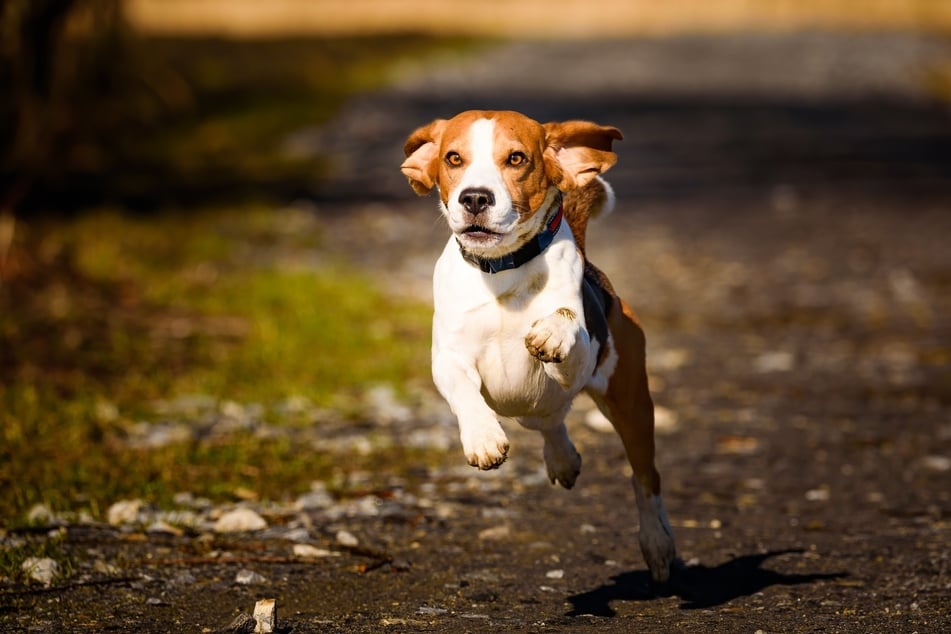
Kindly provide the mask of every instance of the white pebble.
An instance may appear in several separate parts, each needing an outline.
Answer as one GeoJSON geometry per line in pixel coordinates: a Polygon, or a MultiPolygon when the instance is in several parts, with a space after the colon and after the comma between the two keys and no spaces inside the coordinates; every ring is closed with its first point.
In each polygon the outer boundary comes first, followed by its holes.
{"type": "Polygon", "coordinates": [[[179,537],[183,535],[184,531],[164,521],[158,520],[149,525],[146,529],[146,532],[152,534],[164,534],[179,537]]]}
{"type": "Polygon", "coordinates": [[[785,351],[772,351],[760,355],[753,360],[752,364],[754,369],[761,373],[786,372],[792,370],[795,364],[795,358],[792,353],[785,351]]]}
{"type": "Polygon", "coordinates": [[[294,544],[293,549],[293,553],[295,557],[308,559],[334,556],[337,554],[332,551],[326,549],[318,548],[309,544],[294,544]]]}
{"type": "Polygon", "coordinates": [[[137,522],[139,513],[143,504],[142,500],[136,499],[131,500],[122,500],[111,505],[108,509],[106,515],[107,522],[111,525],[115,526],[137,522]]]}
{"type": "Polygon", "coordinates": [[[655,431],[658,433],[666,433],[676,431],[679,427],[677,414],[673,410],[656,404],[654,408],[655,422],[655,431]]]}
{"type": "Polygon", "coordinates": [[[47,586],[51,585],[53,580],[60,573],[59,564],[51,558],[29,557],[22,562],[21,569],[31,580],[41,583],[47,586]]]}
{"type": "Polygon", "coordinates": [[[417,609],[417,614],[422,615],[441,615],[446,614],[449,610],[442,608],[422,606],[417,609]]]}
{"type": "Polygon", "coordinates": [[[27,521],[32,524],[52,524],[57,523],[57,518],[50,508],[40,503],[31,507],[27,514],[27,521]]]}
{"type": "Polygon", "coordinates": [[[249,585],[265,583],[267,581],[264,576],[254,571],[247,569],[243,569],[238,571],[235,578],[235,582],[242,585],[249,585]]]}
{"type": "Polygon", "coordinates": [[[933,471],[942,472],[951,470],[951,458],[940,455],[929,455],[924,458],[923,461],[925,468],[933,471]]]}
{"type": "Polygon", "coordinates": [[[336,534],[336,541],[340,544],[347,547],[356,547],[359,543],[359,539],[347,530],[339,530],[336,534]]]}
{"type": "Polygon", "coordinates": [[[806,492],[805,497],[808,501],[828,501],[830,498],[830,492],[828,488],[816,488],[818,489],[813,489],[806,492]]]}
{"type": "Polygon", "coordinates": [[[214,524],[214,531],[220,533],[227,533],[257,531],[267,528],[267,522],[258,514],[252,510],[242,508],[230,511],[222,515],[214,524]]]}
{"type": "Polygon", "coordinates": [[[489,541],[505,539],[510,536],[511,531],[509,526],[505,524],[488,528],[479,531],[478,536],[479,539],[489,541]]]}
{"type": "Polygon", "coordinates": [[[565,573],[563,569],[554,569],[546,572],[546,578],[553,579],[562,579],[565,573]]]}

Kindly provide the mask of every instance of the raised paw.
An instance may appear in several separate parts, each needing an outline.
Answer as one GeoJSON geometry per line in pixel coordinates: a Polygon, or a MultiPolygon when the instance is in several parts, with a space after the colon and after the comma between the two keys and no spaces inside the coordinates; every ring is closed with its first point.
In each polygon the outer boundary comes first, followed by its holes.
{"type": "Polygon", "coordinates": [[[493,429],[481,429],[474,433],[462,434],[463,450],[469,464],[483,470],[496,469],[506,461],[509,444],[508,439],[500,426],[496,425],[493,429]]]}
{"type": "Polygon", "coordinates": [[[526,348],[531,355],[546,363],[560,363],[566,359],[577,339],[579,326],[575,312],[568,308],[560,308],[553,313],[534,322],[525,339],[526,348]]]}

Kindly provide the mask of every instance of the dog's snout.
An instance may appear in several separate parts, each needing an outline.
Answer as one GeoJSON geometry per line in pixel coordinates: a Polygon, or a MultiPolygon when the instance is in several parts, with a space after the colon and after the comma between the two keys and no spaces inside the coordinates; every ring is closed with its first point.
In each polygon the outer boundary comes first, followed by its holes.
{"type": "Polygon", "coordinates": [[[482,213],[495,204],[494,194],[490,190],[483,188],[467,188],[462,191],[459,196],[459,202],[468,213],[475,215],[482,213]]]}

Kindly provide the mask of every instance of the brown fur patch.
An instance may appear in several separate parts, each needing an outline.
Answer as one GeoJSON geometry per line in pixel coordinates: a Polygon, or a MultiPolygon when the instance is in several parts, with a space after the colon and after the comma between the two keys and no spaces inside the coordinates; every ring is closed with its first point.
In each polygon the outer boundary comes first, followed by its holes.
{"type": "Polygon", "coordinates": [[[585,240],[587,224],[590,218],[596,217],[608,201],[607,191],[602,183],[595,179],[583,187],[568,192],[564,198],[563,208],[565,217],[576,241],[583,254],[585,249],[585,240]]]}
{"type": "Polygon", "coordinates": [[[571,321],[578,319],[576,314],[573,310],[563,307],[556,310],[556,313],[562,316],[571,321]]]}

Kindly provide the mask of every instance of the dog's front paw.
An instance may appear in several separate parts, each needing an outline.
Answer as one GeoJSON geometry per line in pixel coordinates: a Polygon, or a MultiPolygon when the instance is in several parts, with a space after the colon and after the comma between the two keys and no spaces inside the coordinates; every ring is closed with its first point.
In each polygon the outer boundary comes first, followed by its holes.
{"type": "Polygon", "coordinates": [[[497,469],[506,460],[509,447],[509,442],[502,428],[496,423],[495,425],[469,433],[463,432],[461,436],[463,450],[469,464],[483,470],[497,469]]]}
{"type": "Polygon", "coordinates": [[[575,312],[568,308],[560,308],[553,313],[534,322],[525,339],[526,348],[531,355],[546,363],[560,363],[566,359],[577,339],[579,326],[575,312]]]}

